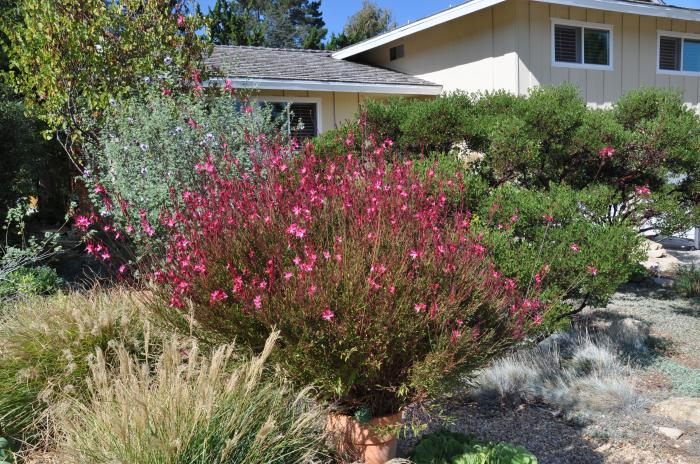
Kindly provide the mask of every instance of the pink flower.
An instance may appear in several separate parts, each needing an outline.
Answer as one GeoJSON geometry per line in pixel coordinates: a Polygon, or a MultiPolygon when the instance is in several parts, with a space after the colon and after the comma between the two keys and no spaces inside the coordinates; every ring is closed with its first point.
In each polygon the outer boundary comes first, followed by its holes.
{"type": "Polygon", "coordinates": [[[417,303],[414,307],[415,311],[418,313],[425,311],[427,306],[426,305],[425,303],[417,303]]]}
{"type": "Polygon", "coordinates": [[[254,298],[253,303],[255,308],[259,310],[260,309],[262,308],[262,297],[259,295],[258,295],[254,298]]]}
{"type": "Polygon", "coordinates": [[[293,276],[293,274],[289,272],[286,272],[284,275],[284,279],[287,281],[291,280],[291,279],[293,276]]]}
{"type": "Polygon", "coordinates": [[[650,194],[651,192],[650,188],[646,185],[644,186],[636,186],[635,189],[635,193],[639,196],[646,196],[650,194]]]}
{"type": "Polygon", "coordinates": [[[219,302],[221,302],[227,299],[228,297],[227,293],[223,290],[219,289],[211,293],[210,298],[210,304],[213,305],[219,302]]]}
{"type": "Polygon", "coordinates": [[[322,314],[322,317],[324,320],[329,322],[332,321],[335,316],[333,312],[329,309],[331,308],[326,308],[322,314]]]}
{"type": "Polygon", "coordinates": [[[172,90],[166,87],[164,89],[163,87],[162,94],[164,96],[171,96],[172,94],[172,90]]]}
{"type": "Polygon", "coordinates": [[[306,229],[302,228],[295,223],[293,223],[288,227],[287,232],[288,234],[296,236],[298,238],[302,238],[304,237],[306,233],[306,229]]]}
{"type": "Polygon", "coordinates": [[[77,217],[75,222],[78,227],[83,230],[87,230],[91,224],[91,222],[89,218],[81,215],[77,217]]]}
{"type": "Polygon", "coordinates": [[[592,276],[596,276],[598,272],[598,270],[595,266],[589,265],[588,267],[587,265],[587,270],[592,276]]]}
{"type": "Polygon", "coordinates": [[[570,246],[570,249],[575,252],[578,253],[580,252],[580,248],[576,243],[572,243],[570,246]]]}
{"type": "Polygon", "coordinates": [[[177,24],[178,28],[184,28],[185,26],[185,19],[184,15],[180,14],[177,19],[177,24]]]}
{"type": "Polygon", "coordinates": [[[104,250],[100,255],[101,259],[105,261],[106,261],[112,258],[111,257],[110,253],[106,250],[104,250]]]}
{"type": "Polygon", "coordinates": [[[552,223],[554,220],[553,216],[552,216],[548,214],[544,214],[543,217],[544,220],[549,223],[552,223]]]}
{"type": "Polygon", "coordinates": [[[538,326],[542,324],[543,320],[543,318],[541,314],[537,314],[533,319],[533,323],[538,326]]]}
{"type": "Polygon", "coordinates": [[[451,340],[453,343],[457,341],[461,336],[461,331],[457,329],[453,329],[451,333],[451,340]]]}
{"type": "Polygon", "coordinates": [[[603,159],[611,158],[614,154],[616,150],[612,147],[608,146],[599,151],[599,157],[603,159]]]}
{"type": "Polygon", "coordinates": [[[127,269],[126,265],[122,264],[123,265],[119,266],[118,271],[120,274],[124,274],[127,270],[127,269]]]}
{"type": "Polygon", "coordinates": [[[412,260],[416,260],[419,256],[419,255],[418,251],[414,250],[411,250],[409,254],[412,260]]]}

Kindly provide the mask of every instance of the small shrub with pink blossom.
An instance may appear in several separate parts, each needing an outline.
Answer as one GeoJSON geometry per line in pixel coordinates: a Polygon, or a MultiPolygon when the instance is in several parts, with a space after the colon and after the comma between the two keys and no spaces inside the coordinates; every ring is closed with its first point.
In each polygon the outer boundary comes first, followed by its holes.
{"type": "Polygon", "coordinates": [[[298,384],[315,384],[326,398],[335,401],[347,412],[369,407],[375,416],[392,413],[413,400],[430,397],[449,389],[458,378],[482,366],[521,339],[541,322],[546,308],[539,301],[536,288],[527,294],[518,293],[516,281],[504,277],[488,258],[488,251],[471,229],[469,213],[453,213],[443,192],[461,186],[454,181],[416,175],[410,162],[387,165],[384,161],[390,142],[369,147],[365,158],[348,148],[345,155],[321,160],[310,143],[296,156],[281,148],[272,149],[245,175],[233,178],[215,168],[198,173],[206,180],[203,192],[185,192],[174,209],[161,218],[173,228],[164,267],[154,274],[164,300],[164,314],[185,313],[201,329],[259,350],[274,327],[281,332],[275,358],[298,384]]]}

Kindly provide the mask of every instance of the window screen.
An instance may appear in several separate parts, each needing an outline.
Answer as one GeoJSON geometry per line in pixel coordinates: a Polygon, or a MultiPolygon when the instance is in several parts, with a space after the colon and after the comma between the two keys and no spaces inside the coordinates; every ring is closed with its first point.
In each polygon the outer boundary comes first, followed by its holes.
{"type": "Polygon", "coordinates": [[[667,37],[661,36],[659,46],[659,69],[679,71],[681,68],[681,49],[682,39],[678,37],[667,37]]]}

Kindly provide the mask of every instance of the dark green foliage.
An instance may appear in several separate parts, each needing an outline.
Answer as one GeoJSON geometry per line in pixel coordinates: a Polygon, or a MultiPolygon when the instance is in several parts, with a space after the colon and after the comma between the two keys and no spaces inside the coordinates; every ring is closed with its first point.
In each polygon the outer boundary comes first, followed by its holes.
{"type": "Polygon", "coordinates": [[[679,269],[675,279],[674,286],[680,294],[686,297],[700,297],[700,268],[693,266],[686,266],[679,269]]]}
{"type": "Polygon", "coordinates": [[[57,292],[63,284],[55,269],[47,266],[40,266],[36,267],[27,267],[21,268],[11,273],[4,279],[0,281],[0,301],[8,300],[23,296],[49,295],[57,292]]]}
{"type": "Polygon", "coordinates": [[[539,287],[546,302],[554,305],[545,318],[545,327],[549,328],[564,313],[568,313],[582,304],[605,305],[612,294],[635,273],[638,262],[644,258],[639,250],[640,239],[633,226],[627,223],[601,224],[590,220],[591,216],[602,214],[590,205],[600,194],[593,188],[578,191],[564,185],[552,184],[547,191],[530,190],[505,183],[470,208],[476,215],[473,222],[483,236],[485,242],[501,272],[517,281],[523,289],[539,287]],[[540,283],[535,280],[539,275],[540,283]]]}
{"type": "MultiPolygon", "coordinates": [[[[363,120],[342,129],[346,133],[350,130],[360,134],[364,124],[365,132],[381,139],[391,138],[400,157],[414,157],[433,152],[446,153],[456,144],[463,144],[463,148],[483,153],[483,160],[470,167],[494,188],[510,182],[534,190],[548,190],[550,185],[564,184],[576,189],[594,189],[598,194],[596,211],[602,213],[590,219],[598,223],[614,223],[633,222],[641,231],[650,228],[649,221],[655,219],[654,228],[667,235],[685,230],[700,220],[700,116],[684,106],[680,95],[666,90],[646,89],[629,92],[611,109],[588,108],[573,86],[566,85],[559,87],[537,88],[526,96],[516,96],[503,92],[468,95],[457,93],[430,100],[411,100],[395,97],[385,102],[367,101],[362,108],[363,120]]],[[[335,138],[327,133],[323,142],[328,144],[335,138]]]]}
{"type": "Polygon", "coordinates": [[[416,464],[537,464],[537,458],[524,448],[504,443],[478,442],[472,437],[462,434],[446,431],[441,431],[424,436],[416,446],[412,459],[416,464]]]}
{"type": "Polygon", "coordinates": [[[4,217],[7,210],[15,204],[17,198],[33,196],[39,198],[39,206],[42,220],[59,221],[65,213],[69,197],[71,171],[67,157],[57,142],[45,140],[40,134],[46,127],[34,119],[25,115],[25,108],[22,102],[0,90],[0,154],[0,216],[4,217]]]}
{"type": "Polygon", "coordinates": [[[322,1],[304,0],[217,0],[213,8],[209,9],[207,16],[210,40],[216,45],[243,45],[288,48],[320,49],[327,32],[320,8],[322,1]]]}

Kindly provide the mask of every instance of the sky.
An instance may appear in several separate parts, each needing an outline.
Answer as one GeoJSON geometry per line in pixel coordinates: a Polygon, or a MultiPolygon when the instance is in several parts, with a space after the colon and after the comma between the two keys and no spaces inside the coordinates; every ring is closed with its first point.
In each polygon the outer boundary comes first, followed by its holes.
{"type": "MultiPolygon", "coordinates": [[[[373,1],[382,7],[390,9],[394,15],[395,20],[400,27],[409,21],[413,21],[450,7],[464,2],[456,0],[375,0],[373,1]]],[[[329,37],[331,32],[340,32],[343,28],[347,18],[360,9],[363,0],[322,0],[322,8],[326,26],[329,30],[329,37]]],[[[700,0],[665,0],[669,4],[700,9],[700,0]]],[[[204,11],[210,6],[214,4],[215,0],[198,0],[204,11]]]]}

